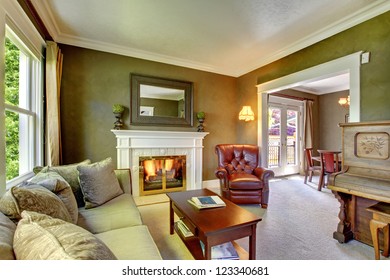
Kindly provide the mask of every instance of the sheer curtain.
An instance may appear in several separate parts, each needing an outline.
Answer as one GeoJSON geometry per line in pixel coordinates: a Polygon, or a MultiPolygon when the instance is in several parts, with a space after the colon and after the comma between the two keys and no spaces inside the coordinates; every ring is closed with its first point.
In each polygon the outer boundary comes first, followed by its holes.
{"type": "Polygon", "coordinates": [[[55,42],[47,41],[46,56],[46,136],[46,165],[60,165],[62,162],[62,157],[60,115],[60,90],[62,71],[63,54],[55,42]]]}
{"type": "MultiPolygon", "coordinates": [[[[314,102],[310,100],[304,100],[304,121],[303,125],[304,129],[303,134],[303,148],[313,148],[313,104],[314,102]]],[[[304,157],[302,159],[303,164],[301,164],[301,174],[304,173],[307,167],[307,163],[304,157]]]]}
{"type": "Polygon", "coordinates": [[[313,146],[313,101],[309,100],[304,100],[304,148],[312,148],[313,146]]]}

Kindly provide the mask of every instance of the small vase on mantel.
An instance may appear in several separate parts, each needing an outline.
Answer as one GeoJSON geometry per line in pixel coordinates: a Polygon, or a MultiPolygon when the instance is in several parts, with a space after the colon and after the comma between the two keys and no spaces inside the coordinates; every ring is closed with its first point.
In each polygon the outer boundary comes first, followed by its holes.
{"type": "Polygon", "coordinates": [[[200,132],[204,132],[204,128],[203,124],[205,119],[205,113],[201,111],[197,113],[197,118],[199,123],[197,127],[197,131],[200,132]]]}
{"type": "Polygon", "coordinates": [[[123,125],[122,117],[125,107],[119,104],[114,104],[112,108],[114,115],[116,119],[116,121],[114,123],[114,128],[112,129],[118,130],[122,129],[123,125]]]}

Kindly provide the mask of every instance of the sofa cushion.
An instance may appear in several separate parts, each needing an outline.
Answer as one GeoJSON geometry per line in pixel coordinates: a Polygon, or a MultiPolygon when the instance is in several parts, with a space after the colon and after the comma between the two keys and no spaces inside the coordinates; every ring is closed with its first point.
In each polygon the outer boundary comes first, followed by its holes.
{"type": "Polygon", "coordinates": [[[102,241],[89,232],[74,224],[42,214],[34,212],[24,211],[22,214],[22,218],[18,224],[15,232],[14,243],[14,251],[17,260],[108,260],[117,259],[111,251],[102,241]]]}
{"type": "Polygon", "coordinates": [[[129,194],[123,194],[98,207],[87,209],[83,208],[79,208],[79,212],[78,225],[93,233],[99,233],[115,229],[138,225],[142,225],[142,220],[138,209],[135,204],[133,197],[129,194]]]}
{"type": "Polygon", "coordinates": [[[102,233],[96,234],[95,236],[103,241],[112,251],[118,259],[123,260],[161,260],[162,258],[158,249],[156,245],[151,236],[147,226],[143,225],[128,227],[109,231],[102,233]]]}
{"type": "Polygon", "coordinates": [[[114,166],[113,162],[111,158],[106,159],[92,164],[86,165],[81,165],[76,167],[79,172],[80,185],[84,196],[85,206],[86,209],[96,207],[105,203],[113,198],[114,198],[124,193],[120,186],[117,178],[114,171],[114,166]]]}
{"type": "Polygon", "coordinates": [[[114,171],[116,176],[118,179],[121,189],[126,193],[132,194],[131,181],[131,176],[130,169],[115,169],[114,171]]]}
{"type": "Polygon", "coordinates": [[[77,166],[90,164],[92,162],[88,159],[84,160],[84,161],[77,163],[67,165],[55,166],[46,166],[41,169],[40,172],[47,173],[45,172],[53,171],[57,173],[63,177],[69,184],[70,185],[75,196],[77,201],[78,207],[80,207],[84,206],[83,194],[80,188],[79,179],[79,174],[77,168],[77,166]]]}
{"type": "Polygon", "coordinates": [[[66,207],[72,219],[72,222],[76,224],[78,217],[78,207],[76,199],[72,190],[70,186],[66,180],[61,176],[57,172],[49,171],[45,173],[39,173],[26,182],[25,185],[27,187],[31,185],[36,184],[40,185],[46,188],[54,193],[59,197],[66,207]]]}
{"type": "Polygon", "coordinates": [[[17,220],[21,219],[21,214],[24,210],[33,211],[49,215],[55,218],[59,218],[71,223],[72,219],[66,207],[59,197],[57,197],[54,193],[39,185],[31,185],[27,187],[13,187],[4,194],[0,201],[0,210],[11,219],[17,220]]]}
{"type": "Polygon", "coordinates": [[[16,225],[7,217],[2,213],[0,211],[0,260],[14,260],[15,258],[13,251],[13,242],[14,234],[16,229],[16,225]]]}

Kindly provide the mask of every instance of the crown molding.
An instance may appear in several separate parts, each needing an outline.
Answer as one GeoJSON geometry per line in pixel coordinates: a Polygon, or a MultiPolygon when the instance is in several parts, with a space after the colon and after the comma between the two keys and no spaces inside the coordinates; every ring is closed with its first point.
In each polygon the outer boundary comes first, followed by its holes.
{"type": "Polygon", "coordinates": [[[37,58],[42,57],[42,49],[46,44],[43,38],[34,25],[26,13],[17,1],[7,0],[3,0],[1,4],[2,4],[2,9],[4,9],[5,15],[5,23],[10,27],[12,31],[16,36],[20,37],[23,41],[37,58]]]}
{"type": "Polygon", "coordinates": [[[238,77],[250,72],[275,61],[343,31],[390,10],[390,1],[386,0],[378,1],[357,12],[318,31],[305,37],[298,41],[274,52],[268,56],[255,61],[249,65],[240,65],[242,66],[233,65],[229,68],[223,68],[213,65],[205,64],[193,61],[146,51],[108,43],[72,36],[62,33],[46,1],[33,0],[33,4],[49,32],[56,42],[86,48],[133,57],[189,68],[230,76],[238,77]]]}
{"type": "Polygon", "coordinates": [[[36,10],[31,1],[32,0],[17,0],[19,4],[31,21],[43,38],[47,40],[53,40],[45,25],[44,24],[36,11],[36,10]]]}
{"type": "Polygon", "coordinates": [[[142,59],[184,67],[189,68],[210,72],[226,75],[223,71],[218,69],[211,65],[199,63],[194,61],[182,59],[176,57],[164,55],[159,54],[138,49],[126,47],[119,45],[77,37],[72,36],[68,35],[58,35],[56,42],[69,45],[111,53],[132,57],[142,59]]]}
{"type": "Polygon", "coordinates": [[[47,3],[47,1],[41,1],[31,0],[30,2],[39,16],[49,34],[50,34],[52,38],[56,43],[59,36],[60,32],[61,33],[56,20],[50,8],[47,3]]]}

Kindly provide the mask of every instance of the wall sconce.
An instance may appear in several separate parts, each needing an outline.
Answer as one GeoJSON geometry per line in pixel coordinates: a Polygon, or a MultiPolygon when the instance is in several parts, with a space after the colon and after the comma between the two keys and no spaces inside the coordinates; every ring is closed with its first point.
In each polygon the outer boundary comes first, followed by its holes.
{"type": "MultiPolygon", "coordinates": [[[[350,96],[346,97],[343,97],[339,99],[338,103],[347,110],[349,110],[350,102],[350,96]]],[[[349,121],[349,114],[348,112],[345,116],[345,123],[348,123],[349,121]]]]}
{"type": "Polygon", "coordinates": [[[254,120],[254,113],[251,108],[251,106],[243,106],[243,107],[239,114],[239,120],[252,121],[254,120]]]}
{"type": "Polygon", "coordinates": [[[346,97],[344,97],[340,98],[338,102],[339,104],[340,105],[345,108],[348,109],[350,105],[350,96],[346,97]]]}

